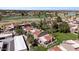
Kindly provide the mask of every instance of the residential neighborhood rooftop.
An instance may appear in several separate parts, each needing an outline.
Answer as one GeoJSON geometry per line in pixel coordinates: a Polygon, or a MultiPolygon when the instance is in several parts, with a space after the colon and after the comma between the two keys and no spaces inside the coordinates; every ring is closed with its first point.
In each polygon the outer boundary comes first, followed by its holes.
{"type": "Polygon", "coordinates": [[[7,10],[9,11],[4,10],[2,11],[0,11],[0,16],[2,16],[0,20],[0,50],[3,51],[41,51],[39,50],[45,51],[43,50],[48,51],[46,50],[51,51],[79,51],[79,32],[78,34],[79,30],[78,28],[79,26],[79,11],[62,11],[58,10],[60,11],[55,10],[57,11],[51,11],[53,10],[49,11],[50,10],[46,11],[40,10],[38,11],[34,10],[36,11],[28,10],[29,11],[21,10],[7,10]]]}
{"type": "Polygon", "coordinates": [[[15,36],[14,39],[14,46],[15,44],[14,49],[15,51],[26,50],[27,50],[27,47],[24,40],[22,35],[18,36],[15,36]]]}
{"type": "Polygon", "coordinates": [[[64,42],[59,45],[49,49],[49,51],[79,51],[79,42],[77,42],[78,40],[77,41],[73,40],[68,40],[64,42]]]}

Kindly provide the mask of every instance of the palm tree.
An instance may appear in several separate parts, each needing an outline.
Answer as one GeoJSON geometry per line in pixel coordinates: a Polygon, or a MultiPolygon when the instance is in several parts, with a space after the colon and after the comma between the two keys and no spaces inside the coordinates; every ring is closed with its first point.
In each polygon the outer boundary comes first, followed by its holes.
{"type": "Polygon", "coordinates": [[[2,19],[2,15],[0,13],[0,22],[2,19]]]}
{"type": "Polygon", "coordinates": [[[79,38],[79,23],[78,25],[78,40],[79,38]]]}

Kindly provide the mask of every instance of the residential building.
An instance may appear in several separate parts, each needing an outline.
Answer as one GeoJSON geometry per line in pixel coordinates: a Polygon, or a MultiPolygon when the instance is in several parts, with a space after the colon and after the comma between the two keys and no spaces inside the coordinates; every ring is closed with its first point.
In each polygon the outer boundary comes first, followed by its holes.
{"type": "Polygon", "coordinates": [[[30,31],[32,35],[33,35],[35,39],[38,39],[38,37],[41,32],[41,30],[34,28],[31,30],[30,31]]]}
{"type": "Polygon", "coordinates": [[[1,33],[0,35],[0,39],[5,38],[12,37],[12,33],[1,33]]]}
{"type": "Polygon", "coordinates": [[[14,40],[13,39],[12,33],[1,33],[0,36],[0,43],[1,51],[10,51],[10,41],[14,40]]]}
{"type": "Polygon", "coordinates": [[[0,51],[25,51],[29,50],[29,48],[27,42],[27,36],[21,35],[17,36],[13,36],[13,34],[11,33],[1,33],[0,36],[0,51]]]}
{"type": "Polygon", "coordinates": [[[49,49],[47,50],[50,51],[79,51],[79,40],[68,40],[66,41],[65,41],[59,45],[56,46],[49,49]]]}
{"type": "MultiPolygon", "coordinates": [[[[14,51],[27,51],[28,49],[28,47],[24,37],[21,35],[19,36],[15,36],[14,39],[14,51]]],[[[27,39],[27,38],[26,37],[26,39],[27,39]]]]}
{"type": "Polygon", "coordinates": [[[14,29],[14,24],[9,24],[7,25],[5,30],[9,30],[14,29]]]}
{"type": "Polygon", "coordinates": [[[38,42],[43,45],[46,46],[54,41],[55,37],[54,39],[54,36],[52,36],[49,34],[45,32],[43,32],[39,35],[38,40],[38,42]]]}
{"type": "Polygon", "coordinates": [[[24,31],[29,32],[30,32],[31,29],[32,31],[32,27],[31,24],[26,24],[22,27],[24,31]]]}

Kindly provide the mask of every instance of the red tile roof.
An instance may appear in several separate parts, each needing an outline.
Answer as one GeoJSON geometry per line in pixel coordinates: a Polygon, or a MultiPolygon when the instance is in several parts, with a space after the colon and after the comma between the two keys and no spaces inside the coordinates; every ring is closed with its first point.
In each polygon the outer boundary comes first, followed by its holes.
{"type": "Polygon", "coordinates": [[[41,32],[39,30],[35,30],[35,31],[36,32],[32,33],[38,37],[41,32]]]}
{"type": "Polygon", "coordinates": [[[47,34],[44,36],[47,41],[52,41],[52,36],[48,34],[47,34]]]}
{"type": "Polygon", "coordinates": [[[50,51],[62,51],[60,48],[56,46],[56,47],[51,48],[50,51]]]}
{"type": "Polygon", "coordinates": [[[79,47],[76,47],[76,49],[73,45],[77,44],[75,43],[79,44],[79,42],[74,40],[73,41],[77,43],[70,42],[69,44],[69,41],[63,42],[61,45],[57,46],[54,47],[49,49],[51,51],[65,51],[58,46],[61,46],[62,45],[66,50],[71,51],[79,51],[79,47]]]}
{"type": "Polygon", "coordinates": [[[75,48],[76,51],[79,51],[79,48],[75,48]]]}
{"type": "Polygon", "coordinates": [[[26,26],[26,31],[30,31],[31,29],[32,28],[28,26],[27,28],[26,26]]]}

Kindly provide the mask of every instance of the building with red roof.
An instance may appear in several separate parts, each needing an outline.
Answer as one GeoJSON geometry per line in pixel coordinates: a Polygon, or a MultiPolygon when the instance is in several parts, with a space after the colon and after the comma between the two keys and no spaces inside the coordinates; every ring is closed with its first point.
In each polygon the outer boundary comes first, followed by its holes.
{"type": "Polygon", "coordinates": [[[54,46],[56,47],[51,48],[50,51],[62,51],[58,46],[54,46]]]}
{"type": "Polygon", "coordinates": [[[36,40],[41,32],[41,30],[34,28],[31,30],[30,31],[33,36],[34,34],[34,37],[36,40]]]}
{"type": "Polygon", "coordinates": [[[68,40],[66,41],[65,41],[59,45],[56,46],[49,49],[47,50],[50,51],[79,51],[79,40],[68,40]]]}
{"type": "Polygon", "coordinates": [[[46,35],[41,36],[38,38],[38,42],[43,45],[46,46],[50,43],[54,41],[55,38],[53,37],[49,34],[44,34],[46,35]]]}
{"type": "Polygon", "coordinates": [[[26,24],[25,23],[22,27],[24,31],[29,32],[30,32],[30,31],[32,28],[31,24],[29,23],[26,24]]]}

